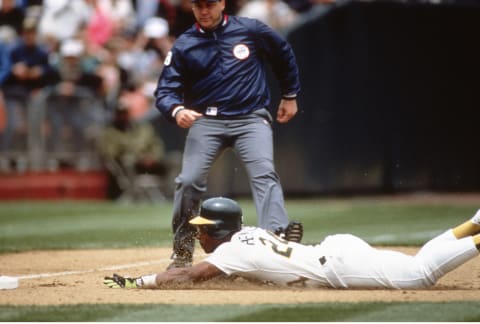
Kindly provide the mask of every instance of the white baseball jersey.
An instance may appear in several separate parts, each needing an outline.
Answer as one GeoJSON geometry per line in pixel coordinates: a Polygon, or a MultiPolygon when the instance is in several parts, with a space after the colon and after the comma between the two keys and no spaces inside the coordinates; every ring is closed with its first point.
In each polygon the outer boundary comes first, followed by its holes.
{"type": "Polygon", "coordinates": [[[246,227],[232,236],[231,241],[222,244],[205,260],[229,275],[235,275],[283,285],[295,285],[340,288],[419,288],[433,285],[442,276],[477,255],[478,251],[475,246],[471,237],[457,240],[450,230],[428,242],[414,257],[394,251],[376,249],[358,237],[348,234],[340,234],[328,236],[318,245],[306,245],[286,241],[263,229],[252,227],[246,227]]]}

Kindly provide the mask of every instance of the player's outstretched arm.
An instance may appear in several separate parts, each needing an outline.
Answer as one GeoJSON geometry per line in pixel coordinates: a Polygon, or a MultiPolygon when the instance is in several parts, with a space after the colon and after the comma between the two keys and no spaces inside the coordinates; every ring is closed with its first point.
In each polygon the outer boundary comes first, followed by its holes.
{"type": "Polygon", "coordinates": [[[203,261],[191,267],[185,268],[174,268],[158,274],[144,276],[137,278],[126,278],[116,274],[111,277],[104,277],[104,284],[110,288],[125,288],[129,289],[134,288],[148,288],[152,289],[159,288],[157,289],[166,288],[173,285],[177,286],[186,283],[192,283],[205,281],[220,275],[224,273],[219,269],[210,263],[203,261]]]}
{"type": "Polygon", "coordinates": [[[204,261],[197,264],[191,267],[183,268],[174,268],[156,275],[156,284],[158,288],[162,288],[171,284],[179,284],[205,281],[215,277],[222,274],[223,272],[213,265],[209,263],[204,261]]]}

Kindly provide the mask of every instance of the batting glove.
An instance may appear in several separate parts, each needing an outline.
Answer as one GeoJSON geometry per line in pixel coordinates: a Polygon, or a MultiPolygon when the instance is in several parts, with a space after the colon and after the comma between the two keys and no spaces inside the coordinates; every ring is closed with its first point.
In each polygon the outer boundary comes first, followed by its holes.
{"type": "Polygon", "coordinates": [[[112,277],[104,277],[104,279],[103,283],[110,288],[123,288],[130,289],[139,288],[136,278],[125,278],[119,275],[115,274],[114,273],[112,277]]]}

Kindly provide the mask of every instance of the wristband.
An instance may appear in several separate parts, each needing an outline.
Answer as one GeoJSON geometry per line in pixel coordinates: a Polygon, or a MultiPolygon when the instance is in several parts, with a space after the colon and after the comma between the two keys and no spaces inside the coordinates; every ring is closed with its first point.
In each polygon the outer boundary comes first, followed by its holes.
{"type": "Polygon", "coordinates": [[[178,115],[178,112],[185,109],[185,107],[183,106],[177,106],[172,112],[172,116],[175,120],[177,113],[178,115]]]}
{"type": "Polygon", "coordinates": [[[282,99],[285,100],[296,100],[296,95],[292,96],[284,96],[286,95],[282,96],[282,99]]]}

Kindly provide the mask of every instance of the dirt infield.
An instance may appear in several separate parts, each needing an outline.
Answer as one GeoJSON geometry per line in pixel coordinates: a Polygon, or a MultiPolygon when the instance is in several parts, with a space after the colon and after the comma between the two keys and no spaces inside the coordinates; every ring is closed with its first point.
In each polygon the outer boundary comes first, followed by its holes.
{"type": "MultiPolygon", "coordinates": [[[[265,285],[257,285],[240,279],[230,280],[215,280],[190,289],[174,290],[115,290],[104,287],[102,283],[102,277],[116,272],[135,276],[162,271],[168,263],[170,249],[141,248],[135,249],[44,251],[4,254],[0,256],[0,272],[5,275],[20,277],[20,287],[15,290],[0,290],[0,305],[51,305],[89,303],[95,304],[104,303],[131,303],[135,304],[150,303],[183,304],[247,304],[280,303],[335,302],[383,301],[433,301],[480,300],[480,258],[474,259],[442,278],[435,287],[430,289],[398,291],[386,290],[350,290],[282,288],[265,285]]],[[[395,248],[411,254],[415,253],[415,248],[395,248]]],[[[197,255],[196,260],[202,259],[202,255],[197,255]]]]}

